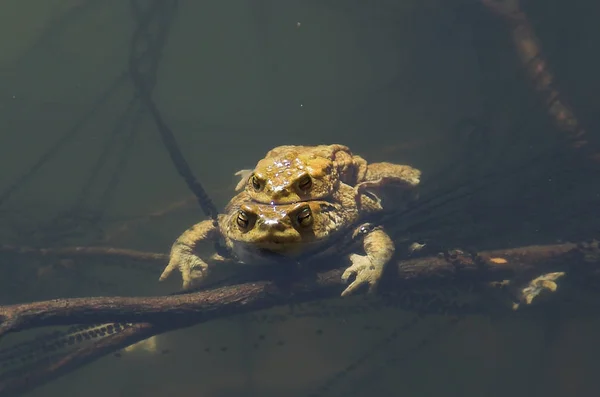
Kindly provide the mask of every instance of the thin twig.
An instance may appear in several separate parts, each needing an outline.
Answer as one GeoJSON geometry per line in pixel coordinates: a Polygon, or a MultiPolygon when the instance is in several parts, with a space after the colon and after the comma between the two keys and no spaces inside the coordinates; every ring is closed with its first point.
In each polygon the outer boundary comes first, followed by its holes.
{"type": "Polygon", "coordinates": [[[194,176],[190,166],[180,150],[177,140],[162,115],[152,98],[152,90],[149,83],[156,80],[156,73],[159,60],[171,26],[171,21],[177,9],[178,1],[164,2],[154,2],[144,10],[136,1],[132,0],[130,4],[137,23],[137,27],[132,37],[129,64],[130,76],[134,86],[143,103],[153,118],[163,143],[177,171],[197,198],[199,204],[205,214],[216,222],[218,214],[218,210],[199,181],[194,176]],[[153,29],[153,20],[159,21],[159,29],[153,29]],[[150,59],[143,56],[146,52],[153,55],[150,59]],[[143,53],[135,50],[143,47],[143,53]]]}
{"type": "Polygon", "coordinates": [[[154,263],[165,264],[168,260],[168,254],[148,252],[129,249],[106,247],[90,247],[82,246],[54,248],[36,248],[24,246],[0,245],[0,253],[13,253],[31,255],[47,256],[70,257],[112,257],[154,263]]]}

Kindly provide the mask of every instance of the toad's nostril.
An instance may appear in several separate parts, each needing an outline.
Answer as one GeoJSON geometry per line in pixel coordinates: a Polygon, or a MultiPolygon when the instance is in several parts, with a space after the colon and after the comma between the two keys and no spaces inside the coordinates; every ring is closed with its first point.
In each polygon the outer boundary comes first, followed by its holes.
{"type": "Polygon", "coordinates": [[[289,190],[284,186],[277,186],[272,188],[272,195],[275,197],[284,197],[288,195],[289,195],[289,190]]]}
{"type": "Polygon", "coordinates": [[[287,226],[287,225],[282,222],[275,220],[271,220],[267,222],[265,222],[265,224],[266,228],[270,231],[274,232],[278,232],[286,230],[287,226]]]}

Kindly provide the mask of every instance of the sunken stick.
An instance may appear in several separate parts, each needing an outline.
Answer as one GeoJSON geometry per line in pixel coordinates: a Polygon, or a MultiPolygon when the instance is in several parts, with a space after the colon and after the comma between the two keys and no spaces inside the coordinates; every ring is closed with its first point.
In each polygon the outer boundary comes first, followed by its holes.
{"type": "MultiPolygon", "coordinates": [[[[242,284],[178,296],[151,298],[86,298],[57,300],[0,307],[0,316],[5,316],[2,325],[4,332],[15,331],[41,325],[60,324],[83,322],[97,323],[103,320],[138,322],[125,330],[102,339],[89,346],[70,353],[50,365],[32,370],[25,375],[7,379],[0,383],[0,396],[14,396],[30,391],[98,359],[151,336],[213,319],[287,303],[321,299],[338,295],[344,287],[340,277],[343,270],[331,270],[319,274],[311,284],[302,284],[285,293],[276,293],[272,283],[266,282],[242,284]],[[142,323],[146,319],[171,321],[160,324],[142,323]]],[[[419,280],[424,282],[443,279],[458,282],[464,277],[472,281],[488,282],[502,280],[508,275],[538,274],[560,270],[582,270],[587,274],[598,274],[598,241],[589,243],[534,246],[511,249],[488,251],[473,255],[456,250],[436,256],[413,259],[399,263],[387,276],[383,288],[410,288],[410,282],[419,280]]]]}
{"type": "MultiPolygon", "coordinates": [[[[338,296],[345,286],[341,279],[343,268],[319,272],[314,279],[297,282],[287,288],[282,288],[271,281],[251,282],[181,295],[154,297],[96,297],[53,300],[4,306],[0,306],[0,337],[8,333],[37,327],[73,324],[94,324],[104,322],[123,322],[174,323],[182,326],[269,308],[279,305],[304,302],[338,296]]],[[[458,250],[440,255],[402,261],[392,268],[383,281],[383,289],[408,288],[411,282],[432,279],[451,282],[465,280],[476,282],[491,282],[514,278],[519,274],[531,274],[536,276],[548,272],[567,271],[590,255],[590,249],[581,244],[566,243],[555,245],[526,247],[482,252],[476,255],[470,255],[458,250]]],[[[591,244],[593,250],[597,250],[597,244],[591,244]]]]}
{"type": "Polygon", "coordinates": [[[521,8],[519,0],[480,0],[483,5],[496,15],[502,18],[507,24],[513,41],[515,50],[536,94],[545,105],[549,116],[558,130],[566,134],[572,148],[582,151],[585,158],[592,164],[600,165],[600,152],[597,147],[589,146],[589,137],[581,121],[576,115],[574,110],[559,89],[553,72],[543,52],[541,43],[525,11],[521,8]]]}

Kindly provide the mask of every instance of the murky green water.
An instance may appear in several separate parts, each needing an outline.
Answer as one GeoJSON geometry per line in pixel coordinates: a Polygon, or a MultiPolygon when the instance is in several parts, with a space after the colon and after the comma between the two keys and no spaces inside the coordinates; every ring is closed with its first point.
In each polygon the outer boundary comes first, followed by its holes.
{"type": "MultiPolygon", "coordinates": [[[[173,1],[10,0],[0,6],[0,245],[50,248],[89,244],[167,253],[176,236],[205,217],[171,163],[151,116],[135,98],[128,72],[129,56],[156,45],[159,50],[143,61],[155,80],[153,98],[194,172],[220,209],[234,195],[235,172],[251,166],[272,147],[284,144],[343,143],[368,160],[407,163],[423,170],[423,199],[438,198],[439,207],[396,222],[392,228],[444,245],[469,245],[479,250],[590,239],[598,232],[599,173],[566,145],[563,133],[554,127],[520,66],[506,25],[476,1],[288,1],[219,2],[179,0],[171,17],[166,11],[140,17],[154,6],[168,10],[173,1]],[[131,51],[132,36],[145,23],[148,41],[131,51]],[[451,203],[450,195],[464,185],[478,193],[451,203]]],[[[215,321],[158,336],[155,352],[140,350],[108,356],[26,394],[32,396],[320,396],[590,396],[597,395],[598,316],[592,311],[554,302],[530,311],[461,316],[455,324],[449,316],[427,314],[412,327],[413,311],[380,307],[356,311],[361,299],[327,301],[301,315],[284,307],[257,314],[215,321]]],[[[5,304],[63,297],[164,295],[178,290],[178,278],[160,285],[157,280],[163,266],[102,259],[67,261],[3,251],[0,255],[0,303],[5,304]]],[[[586,127],[589,147],[597,147],[598,60],[594,48],[599,32],[593,19],[599,7],[585,0],[568,3],[536,0],[523,3],[562,91],[586,127]]],[[[30,334],[3,338],[0,348],[30,334]]]]}

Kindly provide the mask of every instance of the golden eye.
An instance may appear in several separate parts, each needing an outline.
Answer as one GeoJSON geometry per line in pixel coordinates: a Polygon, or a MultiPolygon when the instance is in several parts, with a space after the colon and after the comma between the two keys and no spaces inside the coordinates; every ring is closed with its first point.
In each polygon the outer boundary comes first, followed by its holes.
{"type": "Polygon", "coordinates": [[[302,190],[303,191],[308,191],[312,186],[312,180],[310,176],[308,175],[303,175],[299,180],[297,184],[298,188],[302,190]]]}
{"type": "Polygon", "coordinates": [[[259,191],[262,189],[263,185],[262,181],[254,175],[251,178],[251,183],[255,191],[259,191]]]}
{"type": "Polygon", "coordinates": [[[248,228],[249,224],[249,219],[248,215],[245,211],[241,210],[240,210],[236,219],[237,225],[241,228],[239,229],[245,230],[248,228]]]}
{"type": "Polygon", "coordinates": [[[310,209],[310,207],[305,207],[298,213],[297,217],[297,221],[300,226],[307,227],[311,225],[313,221],[312,213],[310,209]]]}

